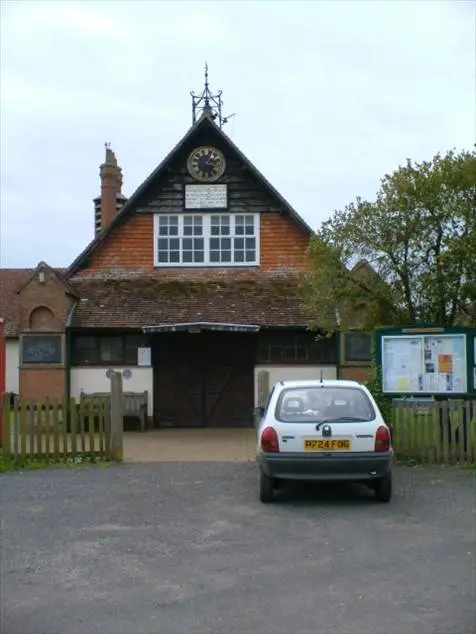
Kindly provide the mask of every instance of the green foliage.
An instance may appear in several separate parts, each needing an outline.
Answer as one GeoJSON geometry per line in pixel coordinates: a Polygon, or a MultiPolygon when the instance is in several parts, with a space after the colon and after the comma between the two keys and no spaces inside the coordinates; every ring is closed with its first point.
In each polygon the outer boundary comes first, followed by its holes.
{"type": "Polygon", "coordinates": [[[371,202],[358,198],[325,222],[311,242],[309,252],[313,266],[312,274],[303,283],[305,306],[311,326],[334,331],[338,323],[343,331],[352,328],[372,328],[378,325],[424,322],[441,324],[446,326],[464,324],[476,319],[476,267],[474,263],[476,251],[476,153],[469,152],[438,154],[430,161],[415,164],[410,161],[382,179],[375,201],[371,202]]]}
{"type": "Polygon", "coordinates": [[[368,388],[375,400],[381,412],[383,417],[387,424],[391,424],[392,420],[392,400],[382,392],[382,381],[381,370],[373,362],[372,375],[370,379],[366,384],[367,389],[368,388]]]}
{"type": "Polygon", "coordinates": [[[54,462],[48,461],[47,459],[33,455],[17,456],[8,456],[0,447],[0,473],[24,470],[38,470],[50,468],[60,468],[73,469],[77,467],[94,465],[101,466],[108,466],[112,463],[99,459],[94,453],[84,452],[79,452],[62,457],[54,462]]]}
{"type": "Polygon", "coordinates": [[[375,400],[379,408],[386,423],[390,425],[392,421],[392,399],[387,396],[383,393],[383,386],[381,370],[377,363],[376,352],[376,334],[374,331],[372,339],[372,371],[371,378],[366,382],[366,386],[375,400]]]}

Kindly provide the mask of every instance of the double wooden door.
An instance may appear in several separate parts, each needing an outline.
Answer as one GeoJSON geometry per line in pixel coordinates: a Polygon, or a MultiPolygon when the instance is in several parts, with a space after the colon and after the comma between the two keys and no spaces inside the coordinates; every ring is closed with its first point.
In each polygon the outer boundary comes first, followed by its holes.
{"type": "Polygon", "coordinates": [[[180,333],[162,333],[155,336],[153,346],[154,390],[154,426],[183,427],[247,427],[253,425],[254,379],[254,368],[256,353],[256,335],[247,333],[217,332],[203,332],[192,334],[180,333]]]}

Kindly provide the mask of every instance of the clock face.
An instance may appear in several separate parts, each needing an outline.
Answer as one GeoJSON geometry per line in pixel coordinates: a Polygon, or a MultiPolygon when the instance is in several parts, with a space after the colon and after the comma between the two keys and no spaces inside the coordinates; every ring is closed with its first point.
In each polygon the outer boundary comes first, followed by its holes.
{"type": "Polygon", "coordinates": [[[194,179],[204,182],[212,182],[220,178],[225,171],[226,163],[224,156],[220,151],[212,147],[206,146],[202,146],[195,149],[190,155],[187,162],[188,171],[194,179]]]}

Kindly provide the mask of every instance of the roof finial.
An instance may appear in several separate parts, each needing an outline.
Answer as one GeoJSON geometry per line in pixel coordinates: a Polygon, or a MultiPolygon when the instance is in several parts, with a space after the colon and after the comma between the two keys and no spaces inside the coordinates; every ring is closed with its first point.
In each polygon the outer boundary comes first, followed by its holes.
{"type": "Polygon", "coordinates": [[[212,93],[209,87],[208,74],[208,63],[205,62],[204,81],[204,89],[198,96],[191,90],[192,102],[192,115],[193,123],[197,122],[198,114],[199,112],[201,117],[206,116],[212,120],[216,120],[221,128],[228,120],[232,115],[225,117],[222,116],[222,107],[223,103],[221,97],[223,91],[219,91],[215,94],[212,93]]]}
{"type": "Polygon", "coordinates": [[[205,91],[208,91],[208,64],[209,63],[205,62],[205,74],[204,72],[205,78],[205,91]]]}
{"type": "Polygon", "coordinates": [[[205,76],[204,93],[205,98],[204,102],[204,106],[202,114],[206,114],[214,119],[213,111],[210,105],[210,98],[211,94],[209,89],[208,78],[208,65],[205,61],[205,69],[204,78],[205,76]]]}

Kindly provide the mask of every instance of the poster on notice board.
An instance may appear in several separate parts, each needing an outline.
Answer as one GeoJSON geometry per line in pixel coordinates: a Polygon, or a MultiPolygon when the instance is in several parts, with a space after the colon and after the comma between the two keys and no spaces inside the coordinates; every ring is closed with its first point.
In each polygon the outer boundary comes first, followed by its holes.
{"type": "Polygon", "coordinates": [[[465,393],[467,389],[466,342],[465,335],[459,334],[449,335],[430,335],[386,336],[382,337],[382,361],[383,391],[387,393],[431,393],[435,394],[454,393],[465,393]]]}

